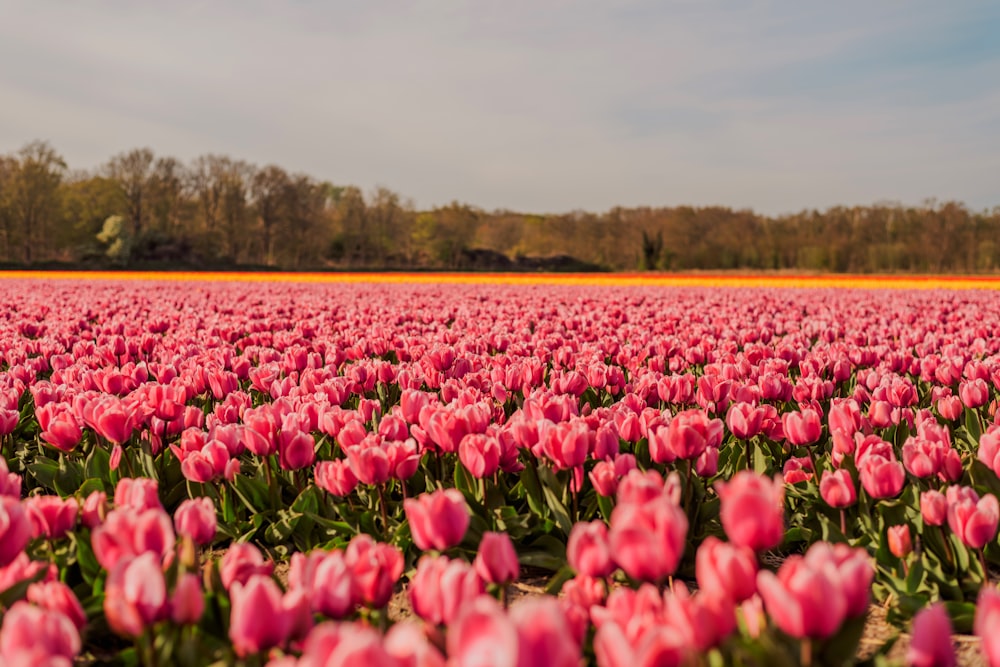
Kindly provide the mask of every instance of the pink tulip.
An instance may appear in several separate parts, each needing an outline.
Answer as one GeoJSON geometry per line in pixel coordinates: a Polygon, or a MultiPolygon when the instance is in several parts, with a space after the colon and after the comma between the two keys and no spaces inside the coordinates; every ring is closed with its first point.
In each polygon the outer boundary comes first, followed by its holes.
{"type": "Polygon", "coordinates": [[[177,534],[189,537],[197,544],[202,546],[210,544],[215,538],[217,527],[215,506],[211,499],[206,497],[184,500],[177,509],[174,516],[174,523],[177,534]]]}
{"type": "Polygon", "coordinates": [[[493,532],[486,532],[480,544],[474,564],[474,568],[484,582],[495,584],[505,584],[517,579],[520,572],[519,561],[513,544],[507,533],[493,532]]]}
{"type": "Polygon", "coordinates": [[[5,459],[0,455],[0,496],[7,496],[16,500],[21,499],[21,492],[22,480],[20,476],[15,473],[10,472],[5,459]]]}
{"type": "Polygon", "coordinates": [[[684,551],[688,527],[687,517],[681,508],[664,495],[642,504],[620,502],[611,515],[609,537],[612,559],[631,577],[638,580],[655,582],[673,574],[676,570],[684,551]]]}
{"type": "Polygon", "coordinates": [[[172,554],[176,539],[169,516],[163,510],[151,509],[139,512],[126,507],[114,510],[108,514],[105,522],[93,530],[91,537],[91,544],[98,562],[110,572],[121,559],[128,559],[147,552],[154,553],[161,561],[172,554]]]}
{"type": "Polygon", "coordinates": [[[483,667],[523,667],[519,661],[519,637],[517,627],[493,598],[486,596],[480,596],[469,602],[457,616],[447,633],[447,647],[449,656],[456,666],[483,667]]]}
{"type": "Polygon", "coordinates": [[[343,551],[336,550],[328,552],[319,550],[315,550],[307,556],[300,553],[293,554],[288,577],[289,590],[302,590],[310,596],[311,610],[333,619],[341,619],[348,615],[361,600],[361,592],[343,551]]]}
{"type": "Polygon", "coordinates": [[[896,460],[873,454],[865,457],[859,464],[861,483],[868,495],[875,499],[894,498],[901,493],[905,479],[905,472],[903,466],[896,460]]]}
{"type": "Polygon", "coordinates": [[[116,507],[130,507],[140,512],[147,509],[162,509],[162,505],[159,499],[158,490],[158,484],[156,480],[145,478],[122,478],[115,487],[114,502],[116,507]]]}
{"type": "Polygon", "coordinates": [[[720,518],[724,529],[731,542],[739,546],[745,546],[759,552],[779,546],[784,536],[784,484],[780,474],[772,480],[749,471],[740,471],[728,482],[716,482],[716,489],[721,500],[720,518]]]}
{"type": "Polygon", "coordinates": [[[467,434],[461,441],[458,450],[459,460],[472,476],[478,479],[492,476],[499,468],[501,449],[500,443],[495,437],[491,437],[485,434],[467,434]]]}
{"type": "Polygon", "coordinates": [[[269,576],[254,573],[244,584],[238,581],[234,582],[230,590],[231,610],[229,636],[236,654],[241,657],[246,657],[284,644],[291,629],[291,618],[285,609],[283,596],[277,585],[269,576]]]}
{"type": "Polygon", "coordinates": [[[952,625],[943,604],[935,603],[919,611],[913,622],[911,642],[906,654],[907,665],[911,667],[954,667],[957,662],[952,640],[952,625]]]}
{"type": "Polygon", "coordinates": [[[352,472],[360,483],[371,485],[380,485],[386,483],[392,475],[392,464],[387,449],[375,444],[368,444],[364,443],[348,447],[344,450],[352,472]]]}
{"type": "Polygon", "coordinates": [[[32,523],[22,505],[16,500],[7,496],[0,496],[0,567],[6,566],[14,561],[24,550],[31,538],[33,532],[32,523]]]}
{"type": "Polygon", "coordinates": [[[846,616],[847,604],[838,572],[830,568],[813,568],[803,556],[793,555],[785,559],[776,576],[767,570],[757,574],[757,587],[771,618],[782,631],[795,638],[810,638],[825,639],[835,634],[846,616]]]}
{"type": "Polygon", "coordinates": [[[831,508],[844,508],[854,505],[857,500],[856,492],[853,480],[849,472],[845,469],[839,469],[832,471],[825,471],[820,482],[820,492],[823,499],[831,508]]]}
{"type": "Polygon", "coordinates": [[[18,423],[20,416],[19,412],[15,409],[8,409],[0,408],[0,439],[12,433],[15,429],[18,423]]]}
{"type": "Polygon", "coordinates": [[[205,603],[202,588],[197,575],[190,573],[181,573],[178,578],[170,603],[172,621],[179,625],[196,625],[203,615],[205,603]]]}
{"type": "Polygon", "coordinates": [[[275,565],[270,561],[265,561],[263,556],[257,547],[248,543],[233,543],[226,551],[219,563],[219,574],[224,587],[228,592],[235,583],[246,584],[252,576],[270,576],[275,565]]]}
{"type": "Polygon", "coordinates": [[[80,513],[81,523],[88,528],[92,530],[104,522],[108,512],[107,494],[102,491],[93,491],[88,495],[83,504],[80,513]]]}
{"type": "Polygon", "coordinates": [[[345,563],[351,570],[360,597],[360,601],[375,609],[383,608],[392,596],[393,588],[403,573],[404,561],[402,552],[393,545],[375,542],[369,535],[361,534],[352,539],[345,553],[345,563]]]}
{"type": "Polygon", "coordinates": [[[814,476],[812,460],[808,457],[789,457],[785,462],[782,471],[782,476],[785,484],[796,484],[812,480],[814,476]]]}
{"type": "Polygon", "coordinates": [[[820,415],[816,410],[806,408],[799,412],[790,412],[782,414],[782,426],[786,438],[791,444],[796,446],[811,445],[818,441],[822,431],[822,423],[820,415]]]}
{"type": "Polygon", "coordinates": [[[58,667],[69,667],[83,648],[79,633],[71,620],[61,613],[45,609],[23,601],[14,603],[4,615],[2,627],[0,627],[0,664],[16,667],[35,665],[58,667]]]}
{"type": "Polygon", "coordinates": [[[540,443],[545,454],[553,463],[558,470],[574,468],[583,464],[589,454],[591,433],[585,422],[581,421],[560,422],[547,429],[540,443]]]}
{"type": "Polygon", "coordinates": [[[1000,469],[1000,426],[993,424],[980,436],[977,458],[997,474],[1000,469]]]}
{"type": "Polygon", "coordinates": [[[590,522],[580,522],[574,525],[571,531],[566,548],[568,563],[577,573],[592,577],[601,578],[609,576],[617,567],[612,559],[607,526],[603,521],[597,520],[590,522]]]}
{"type": "Polygon", "coordinates": [[[981,378],[973,380],[961,382],[959,386],[959,395],[963,404],[968,408],[972,409],[976,409],[988,403],[990,398],[990,391],[986,381],[981,378]]]}
{"type": "Polygon", "coordinates": [[[330,461],[321,461],[316,464],[314,472],[315,482],[318,487],[337,497],[345,497],[351,494],[357,486],[358,482],[347,461],[342,459],[330,461]]]}
{"type": "Polygon", "coordinates": [[[989,494],[981,498],[971,487],[952,486],[948,488],[946,495],[948,503],[948,524],[954,534],[968,547],[974,549],[981,549],[996,538],[1000,519],[1000,505],[996,496],[989,494]]]}
{"type": "Polygon", "coordinates": [[[751,597],[756,591],[756,582],[757,564],[754,552],[749,547],[740,547],[723,542],[717,538],[710,536],[699,546],[696,557],[696,576],[699,588],[711,594],[720,594],[726,596],[735,603],[739,603],[751,597]]]}
{"type": "Polygon", "coordinates": [[[726,424],[733,435],[740,440],[747,440],[756,436],[761,432],[764,416],[764,410],[752,403],[738,402],[731,405],[726,416],[726,424]]]}
{"type": "Polygon", "coordinates": [[[296,415],[289,415],[284,421],[278,437],[278,449],[280,466],[284,470],[297,470],[311,466],[315,459],[315,439],[310,433],[300,430],[296,415]]]}
{"type": "Polygon", "coordinates": [[[37,408],[36,415],[42,430],[39,435],[46,443],[63,452],[70,452],[76,448],[82,438],[82,431],[79,422],[70,409],[61,404],[50,403],[37,408]]]}
{"type": "Polygon", "coordinates": [[[677,459],[697,459],[707,447],[718,447],[721,442],[723,427],[723,422],[718,419],[710,419],[706,413],[701,410],[692,409],[683,411],[674,416],[667,428],[667,445],[677,459]]]}
{"type": "Polygon", "coordinates": [[[77,630],[82,632],[87,623],[87,617],[77,597],[65,583],[57,581],[42,581],[30,584],[25,595],[28,601],[42,608],[62,614],[71,621],[77,630]]]}
{"type": "Polygon", "coordinates": [[[574,637],[564,614],[557,600],[549,596],[532,598],[522,598],[511,608],[510,617],[516,627],[518,636],[518,667],[578,667],[581,660],[580,646],[574,637]]]}
{"type": "Polygon", "coordinates": [[[980,591],[977,601],[974,625],[974,631],[982,643],[982,652],[985,657],[989,667],[1000,667],[1000,635],[995,631],[1000,625],[1000,592],[993,585],[986,585],[980,591]]]}
{"type": "Polygon", "coordinates": [[[420,618],[433,625],[449,624],[457,617],[462,605],[485,592],[483,583],[471,566],[461,560],[451,560],[443,556],[424,556],[418,561],[417,571],[410,583],[409,595],[414,611],[420,618]]]}
{"type": "Polygon", "coordinates": [[[912,551],[912,544],[909,526],[905,524],[892,526],[887,529],[887,534],[888,546],[891,553],[898,558],[902,559],[909,555],[912,551]]]}
{"type": "Polygon", "coordinates": [[[131,437],[136,425],[136,415],[135,410],[120,399],[111,396],[92,402],[85,417],[89,426],[93,428],[97,434],[112,444],[125,444],[131,437]]]}
{"type": "Polygon", "coordinates": [[[58,496],[31,496],[23,501],[23,506],[32,524],[32,536],[36,538],[43,537],[49,540],[56,540],[62,538],[75,527],[79,508],[77,500],[73,497],[64,500],[58,496]]]}
{"type": "Polygon", "coordinates": [[[945,495],[939,491],[933,490],[929,490],[921,493],[920,500],[921,515],[925,524],[935,526],[940,526],[944,524],[947,519],[948,509],[948,501],[945,495]]]}
{"type": "Polygon", "coordinates": [[[422,628],[418,623],[410,621],[404,621],[395,623],[386,634],[383,643],[385,651],[399,661],[399,667],[445,667],[445,660],[438,649],[431,644],[422,628]]]}
{"type": "Polygon", "coordinates": [[[107,579],[104,610],[110,626],[116,633],[131,637],[137,637],[149,626],[169,616],[169,610],[166,584],[159,560],[156,554],[147,552],[133,558],[120,559],[111,570],[107,579]]]}
{"type": "Polygon", "coordinates": [[[435,549],[441,551],[457,545],[462,541],[470,521],[469,508],[461,492],[455,489],[445,489],[430,493],[425,493],[415,498],[409,498],[404,501],[404,509],[415,545],[422,550],[435,549]]]}

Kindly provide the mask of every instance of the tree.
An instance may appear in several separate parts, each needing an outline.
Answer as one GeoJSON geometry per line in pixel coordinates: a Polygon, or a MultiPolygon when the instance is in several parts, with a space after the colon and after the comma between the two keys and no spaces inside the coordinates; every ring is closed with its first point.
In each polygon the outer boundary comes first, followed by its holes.
{"type": "Polygon", "coordinates": [[[254,205],[259,223],[260,235],[258,260],[268,266],[274,266],[274,240],[276,229],[283,220],[287,212],[287,191],[290,181],[287,172],[278,166],[268,165],[254,175],[251,190],[254,205]]]}
{"type": "Polygon", "coordinates": [[[147,209],[151,182],[153,177],[154,155],[150,148],[140,148],[114,156],[105,167],[105,173],[118,184],[127,206],[126,219],[131,228],[132,238],[139,238],[143,233],[151,214],[147,209]]]}
{"type": "Polygon", "coordinates": [[[37,260],[49,258],[51,250],[49,246],[50,231],[54,228],[61,213],[60,188],[66,165],[62,158],[47,142],[33,141],[20,150],[10,185],[9,205],[14,229],[18,230],[22,249],[21,260],[27,265],[37,260]]]}

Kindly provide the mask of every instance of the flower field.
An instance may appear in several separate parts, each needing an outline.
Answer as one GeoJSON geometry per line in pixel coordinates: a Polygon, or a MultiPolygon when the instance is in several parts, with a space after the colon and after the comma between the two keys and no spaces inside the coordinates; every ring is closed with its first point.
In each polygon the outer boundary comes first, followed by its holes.
{"type": "Polygon", "coordinates": [[[1000,667],[1000,420],[1000,281],[984,279],[674,276],[242,275],[6,275],[0,311],[0,665],[221,665],[413,667],[620,667],[856,664],[868,616],[878,609],[891,632],[862,656],[869,665],[955,665],[955,635],[970,635],[979,663],[1000,667]],[[517,580],[539,581],[545,592],[511,600],[517,580]]]}

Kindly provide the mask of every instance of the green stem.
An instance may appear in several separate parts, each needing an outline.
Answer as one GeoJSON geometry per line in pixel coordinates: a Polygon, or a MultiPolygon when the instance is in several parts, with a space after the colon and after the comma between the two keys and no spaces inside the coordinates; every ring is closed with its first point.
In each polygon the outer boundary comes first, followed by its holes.
{"type": "Polygon", "coordinates": [[[377,485],[378,499],[380,509],[383,531],[384,540],[386,543],[390,542],[389,528],[388,523],[385,497],[383,487],[382,485],[377,485]]]}
{"type": "Polygon", "coordinates": [[[747,470],[753,470],[753,456],[751,440],[752,439],[748,438],[744,441],[745,445],[745,453],[747,470]]]}

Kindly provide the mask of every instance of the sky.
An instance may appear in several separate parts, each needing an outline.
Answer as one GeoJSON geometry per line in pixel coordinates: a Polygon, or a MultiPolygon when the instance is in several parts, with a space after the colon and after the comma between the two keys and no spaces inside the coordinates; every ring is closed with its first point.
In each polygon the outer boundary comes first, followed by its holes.
{"type": "Polygon", "coordinates": [[[723,205],[774,214],[838,205],[959,200],[978,210],[1000,205],[1000,9],[996,0],[848,0],[841,2],[676,0],[339,1],[335,0],[92,1],[0,0],[0,153],[14,151],[35,138],[49,141],[73,168],[96,168],[116,153],[143,146],[186,161],[206,153],[219,153],[369,190],[382,184],[423,209],[458,200],[485,208],[530,212],[603,211],[615,206],[723,205]]]}

